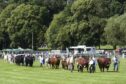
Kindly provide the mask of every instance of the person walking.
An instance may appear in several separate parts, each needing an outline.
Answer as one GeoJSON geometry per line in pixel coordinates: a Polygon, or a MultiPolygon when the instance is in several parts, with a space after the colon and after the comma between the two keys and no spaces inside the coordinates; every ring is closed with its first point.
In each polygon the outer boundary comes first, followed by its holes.
{"type": "Polygon", "coordinates": [[[89,63],[89,71],[90,73],[94,73],[95,69],[95,63],[93,59],[93,57],[91,57],[89,63]]]}
{"type": "Polygon", "coordinates": [[[44,66],[42,65],[45,64],[45,60],[43,56],[41,55],[39,59],[40,61],[40,67],[44,66]]]}
{"type": "Polygon", "coordinates": [[[113,61],[114,69],[112,70],[117,71],[118,71],[119,64],[119,60],[117,56],[115,56],[113,57],[113,61]]]}
{"type": "Polygon", "coordinates": [[[92,59],[93,61],[94,69],[94,73],[96,70],[97,61],[94,55],[92,59]]]}

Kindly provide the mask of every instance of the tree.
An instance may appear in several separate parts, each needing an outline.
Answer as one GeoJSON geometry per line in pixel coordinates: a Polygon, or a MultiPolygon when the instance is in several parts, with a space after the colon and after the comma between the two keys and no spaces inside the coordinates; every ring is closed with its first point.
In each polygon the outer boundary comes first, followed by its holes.
{"type": "Polygon", "coordinates": [[[0,37],[1,38],[3,39],[0,39],[0,47],[3,48],[8,48],[10,43],[9,35],[7,31],[7,28],[6,21],[9,17],[10,18],[12,11],[13,10],[16,8],[16,4],[11,4],[9,5],[1,12],[0,17],[0,31],[1,29],[0,34],[1,32],[0,37]]]}
{"type": "Polygon", "coordinates": [[[46,39],[49,47],[57,48],[55,47],[57,47],[56,44],[58,45],[55,41],[58,33],[61,27],[62,23],[66,23],[65,17],[66,19],[67,15],[66,15],[62,12],[60,13],[59,14],[54,16],[55,19],[54,20],[51,24],[49,28],[46,32],[46,39]],[[62,17],[62,18],[61,19],[61,17],[62,17]]]}
{"type": "Polygon", "coordinates": [[[32,32],[34,35],[34,46],[37,47],[41,45],[43,42],[44,44],[44,32],[46,31],[46,26],[45,28],[46,23],[45,21],[48,17],[48,12],[46,8],[45,7],[41,7],[36,5],[28,5],[22,4],[18,6],[17,5],[17,9],[16,7],[12,12],[11,17],[6,20],[7,28],[11,41],[11,42],[10,46],[13,47],[17,47],[19,46],[25,48],[29,48],[27,47],[31,48],[32,38],[31,40],[32,36],[32,32]],[[38,34],[39,36],[40,34],[43,38],[39,38],[38,34]],[[43,40],[37,40],[39,39],[43,39],[43,40]],[[41,35],[40,33],[41,31],[41,35]]]}
{"type": "Polygon", "coordinates": [[[65,9],[54,17],[49,28],[46,33],[47,43],[49,42],[49,45],[52,45],[58,48],[64,48],[68,46],[74,45],[78,45],[78,44],[82,45],[95,46],[99,46],[102,44],[106,43],[106,40],[104,36],[104,28],[106,24],[106,20],[110,17],[116,14],[121,14],[124,12],[123,7],[123,3],[118,2],[118,0],[82,0],[76,0],[70,5],[65,7],[65,9]],[[54,33],[55,30],[55,35],[54,33]]]}
{"type": "MultiPolygon", "coordinates": [[[[47,43],[50,42],[49,46],[50,45],[53,45],[57,47],[61,47],[64,48],[71,45],[79,45],[77,44],[85,45],[83,44],[92,46],[95,45],[99,45],[99,39],[98,37],[102,34],[104,29],[103,30],[105,23],[105,19],[101,19],[100,12],[95,12],[93,11],[98,11],[97,9],[93,9],[91,8],[95,8],[94,5],[95,2],[92,0],[77,0],[70,6],[66,7],[64,11],[59,14],[56,15],[53,20],[49,28],[46,33],[47,35],[47,43]],[[55,31],[55,36],[53,36],[54,32],[52,31],[55,31]],[[100,29],[100,34],[99,32],[100,29]]],[[[101,8],[103,7],[98,7],[101,8]]]]}
{"type": "MultiPolygon", "coordinates": [[[[31,47],[31,40],[33,34],[34,38],[34,46],[37,48],[39,46],[46,44],[51,47],[54,48],[64,49],[72,45],[80,45],[97,46],[102,44],[106,44],[106,40],[104,32],[104,28],[108,19],[116,14],[121,15],[125,12],[126,2],[125,0],[0,0],[0,46],[5,48],[10,46],[12,47],[16,47],[20,46],[24,48],[29,47],[31,47]],[[46,41],[45,43],[45,39],[46,37],[46,41]]],[[[122,43],[119,42],[115,44],[115,45],[119,43],[120,44],[122,45],[122,43]]],[[[122,29],[124,28],[120,27],[118,27],[122,29]]],[[[107,42],[110,43],[112,42],[107,42]]]]}
{"type": "Polygon", "coordinates": [[[124,46],[126,43],[126,39],[125,41],[126,37],[126,27],[125,29],[126,25],[125,26],[126,18],[126,14],[123,14],[125,15],[111,17],[108,21],[106,27],[105,28],[105,32],[107,40],[108,43],[114,46],[115,49],[116,45],[124,46]]]}
{"type": "Polygon", "coordinates": [[[6,0],[0,0],[0,14],[1,12],[7,5],[6,0]]]}

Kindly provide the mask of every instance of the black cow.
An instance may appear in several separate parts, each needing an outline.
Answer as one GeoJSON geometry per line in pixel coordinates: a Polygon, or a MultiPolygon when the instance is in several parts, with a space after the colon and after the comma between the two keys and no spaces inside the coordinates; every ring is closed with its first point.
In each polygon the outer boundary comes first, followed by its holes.
{"type": "Polygon", "coordinates": [[[34,57],[29,55],[30,56],[26,56],[25,59],[25,65],[28,66],[28,64],[31,68],[33,65],[33,63],[35,59],[34,57]]]}
{"type": "Polygon", "coordinates": [[[22,64],[23,66],[24,64],[24,55],[19,55],[15,57],[15,63],[18,65],[22,64]]]}

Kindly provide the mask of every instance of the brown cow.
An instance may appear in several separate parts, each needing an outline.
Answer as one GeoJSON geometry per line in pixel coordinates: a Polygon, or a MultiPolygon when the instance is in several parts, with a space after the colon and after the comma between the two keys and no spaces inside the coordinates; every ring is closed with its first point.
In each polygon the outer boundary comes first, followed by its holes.
{"type": "Polygon", "coordinates": [[[107,72],[111,63],[111,59],[109,58],[103,57],[99,57],[97,60],[99,67],[101,72],[104,72],[105,67],[107,70],[107,72]]]}
{"type": "Polygon", "coordinates": [[[89,62],[89,57],[88,57],[82,56],[84,57],[79,57],[77,60],[77,66],[78,72],[83,72],[83,69],[84,67],[88,69],[87,70],[88,72],[89,62]]]}
{"type": "Polygon", "coordinates": [[[53,55],[53,57],[52,55],[50,59],[49,57],[48,64],[49,62],[50,66],[53,66],[51,67],[56,69],[59,68],[60,62],[60,57],[57,55],[53,55]]]}

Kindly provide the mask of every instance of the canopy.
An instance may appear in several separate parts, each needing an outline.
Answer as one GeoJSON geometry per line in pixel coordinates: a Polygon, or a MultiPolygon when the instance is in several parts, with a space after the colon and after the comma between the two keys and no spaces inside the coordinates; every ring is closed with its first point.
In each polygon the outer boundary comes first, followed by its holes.
{"type": "Polygon", "coordinates": [[[6,52],[10,53],[14,52],[12,53],[18,53],[23,52],[21,53],[29,52],[33,52],[33,50],[31,49],[27,49],[19,48],[17,49],[3,49],[2,52],[6,52]]]}

